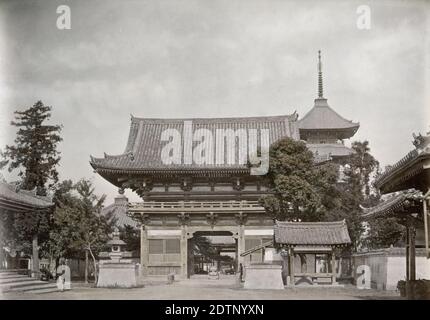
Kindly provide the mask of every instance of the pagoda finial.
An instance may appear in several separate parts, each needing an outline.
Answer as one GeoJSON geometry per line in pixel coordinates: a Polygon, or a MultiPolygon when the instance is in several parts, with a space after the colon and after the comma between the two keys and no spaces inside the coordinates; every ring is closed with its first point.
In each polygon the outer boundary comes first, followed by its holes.
{"type": "Polygon", "coordinates": [[[323,98],[323,86],[322,69],[321,54],[321,50],[319,50],[318,53],[318,98],[323,98]]]}

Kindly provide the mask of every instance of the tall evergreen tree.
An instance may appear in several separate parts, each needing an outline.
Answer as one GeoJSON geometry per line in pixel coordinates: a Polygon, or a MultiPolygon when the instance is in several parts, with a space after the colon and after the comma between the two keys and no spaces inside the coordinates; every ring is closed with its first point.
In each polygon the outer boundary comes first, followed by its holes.
{"type": "Polygon", "coordinates": [[[37,194],[42,195],[46,195],[46,188],[51,186],[58,181],[58,174],[56,167],[60,160],[60,153],[57,149],[58,143],[63,140],[60,135],[61,129],[61,125],[50,125],[45,123],[50,119],[52,107],[43,105],[42,101],[37,101],[33,106],[23,111],[15,111],[15,120],[10,123],[18,128],[15,145],[11,146],[7,145],[4,152],[4,156],[9,160],[9,170],[19,169],[18,175],[22,178],[22,189],[31,190],[37,187],[37,194]]]}
{"type": "MultiPolygon", "coordinates": [[[[58,174],[56,167],[60,160],[60,153],[57,149],[58,143],[63,140],[60,135],[61,129],[61,125],[51,125],[46,123],[51,117],[51,107],[44,105],[41,101],[37,101],[33,106],[23,111],[15,111],[15,120],[10,124],[18,128],[14,146],[7,145],[2,155],[3,157],[2,165],[8,165],[8,171],[19,170],[18,175],[21,179],[20,188],[28,190],[36,190],[36,194],[41,195],[46,195],[47,189],[58,181],[58,174]]],[[[37,236],[43,241],[47,238],[49,227],[50,218],[48,213],[31,212],[15,214],[13,227],[16,230],[17,240],[24,243],[32,239],[35,244],[33,246],[37,245],[37,236]]]]}
{"type": "Polygon", "coordinates": [[[379,169],[379,162],[371,155],[368,141],[356,141],[351,144],[354,153],[345,161],[346,167],[343,182],[336,185],[337,192],[333,193],[338,200],[333,200],[338,204],[328,213],[327,220],[334,220],[345,219],[347,223],[354,250],[356,251],[362,243],[362,235],[365,230],[361,216],[362,212],[360,206],[366,205],[373,205],[378,201],[379,195],[376,190],[372,187],[371,179],[372,175],[377,173],[379,169]]]}

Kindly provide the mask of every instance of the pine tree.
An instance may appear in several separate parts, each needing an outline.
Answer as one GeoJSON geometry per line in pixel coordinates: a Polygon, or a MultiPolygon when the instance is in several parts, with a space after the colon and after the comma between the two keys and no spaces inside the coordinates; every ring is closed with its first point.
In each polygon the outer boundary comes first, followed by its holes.
{"type": "Polygon", "coordinates": [[[10,123],[18,128],[15,145],[11,146],[7,145],[4,153],[4,157],[9,160],[9,171],[16,169],[20,170],[18,174],[22,179],[21,189],[31,190],[37,188],[37,194],[42,195],[46,195],[46,188],[50,187],[58,181],[58,174],[56,167],[60,160],[60,153],[57,149],[57,145],[62,139],[59,134],[62,127],[59,125],[49,125],[45,123],[50,119],[52,107],[43,105],[42,101],[37,101],[33,106],[24,111],[15,111],[15,120],[10,123]]]}
{"type": "MultiPolygon", "coordinates": [[[[58,181],[58,174],[56,167],[60,160],[60,154],[57,150],[58,143],[62,140],[60,135],[61,129],[61,125],[50,125],[45,123],[51,118],[51,106],[45,106],[40,100],[31,107],[23,111],[15,111],[15,120],[10,124],[18,128],[14,145],[11,146],[7,145],[2,155],[2,166],[8,165],[8,171],[19,170],[18,175],[21,179],[20,188],[28,190],[36,190],[36,194],[41,195],[46,195],[47,188],[50,187],[58,181]]],[[[19,213],[15,214],[13,224],[14,233],[16,236],[16,241],[25,244],[29,241],[33,241],[33,247],[37,246],[37,241],[42,240],[42,242],[47,239],[50,221],[50,214],[45,212],[30,212],[28,213],[19,213]]]]}

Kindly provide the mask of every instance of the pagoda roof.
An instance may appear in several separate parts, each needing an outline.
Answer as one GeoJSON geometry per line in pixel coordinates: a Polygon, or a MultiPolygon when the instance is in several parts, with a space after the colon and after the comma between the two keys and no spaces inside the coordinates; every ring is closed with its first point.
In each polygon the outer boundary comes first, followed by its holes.
{"type": "Polygon", "coordinates": [[[414,137],[414,144],[416,148],[412,150],[396,163],[392,166],[388,167],[375,181],[375,185],[380,189],[383,194],[406,189],[415,188],[426,192],[430,186],[430,138],[430,133],[425,136],[419,135],[414,137]]]}
{"type": "Polygon", "coordinates": [[[277,221],[274,230],[275,243],[294,246],[297,245],[343,245],[351,243],[345,220],[340,221],[330,222],[285,222],[277,221]]]}
{"type": "Polygon", "coordinates": [[[346,119],[341,116],[328,105],[327,99],[323,98],[317,98],[315,101],[314,107],[301,119],[298,121],[298,125],[301,135],[306,131],[322,131],[326,130],[331,131],[336,131],[339,139],[343,139],[352,137],[359,128],[359,124],[346,119]]]}
{"type": "MultiPolygon", "coordinates": [[[[370,208],[364,208],[362,218],[369,219],[387,216],[392,216],[405,211],[412,207],[416,209],[417,207],[421,207],[421,203],[423,196],[421,192],[414,189],[411,189],[387,194],[383,200],[375,206],[370,208]],[[414,207],[413,204],[417,204],[414,207]]],[[[416,210],[411,210],[415,213],[416,213],[416,210]]]]}
{"type": "MultiPolygon", "coordinates": [[[[197,164],[193,162],[192,164],[186,164],[182,160],[180,164],[163,164],[161,157],[161,153],[162,149],[166,143],[161,141],[161,135],[164,130],[171,129],[176,129],[184,137],[184,121],[192,121],[192,125],[193,131],[197,129],[206,129],[210,131],[215,139],[215,133],[217,129],[230,129],[234,130],[241,129],[269,129],[269,145],[285,137],[290,137],[297,140],[299,139],[298,130],[296,124],[297,116],[295,113],[291,115],[252,117],[224,118],[164,119],[154,118],[138,118],[132,116],[129,134],[127,143],[124,153],[117,155],[109,155],[105,154],[103,158],[96,158],[91,156],[90,164],[96,171],[113,173],[118,172],[136,173],[143,172],[176,171],[215,169],[228,169],[249,170],[247,164],[239,164],[237,151],[235,154],[235,160],[232,165],[227,163],[227,152],[224,153],[225,159],[224,164],[197,164]]],[[[238,139],[236,139],[236,151],[237,149],[238,139]]],[[[216,143],[214,138],[214,147],[216,143]]]]}
{"type": "Polygon", "coordinates": [[[51,197],[45,196],[40,196],[36,194],[36,190],[27,190],[19,189],[18,185],[6,183],[5,181],[0,181],[0,210],[4,210],[12,212],[28,212],[36,210],[42,210],[50,208],[54,205],[52,201],[51,197]]]}

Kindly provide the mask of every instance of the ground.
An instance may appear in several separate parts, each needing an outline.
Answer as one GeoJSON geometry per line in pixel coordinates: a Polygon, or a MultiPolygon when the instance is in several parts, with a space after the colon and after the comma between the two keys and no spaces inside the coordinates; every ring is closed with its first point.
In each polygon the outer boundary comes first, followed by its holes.
{"type": "Polygon", "coordinates": [[[307,299],[312,300],[331,299],[335,300],[380,299],[401,299],[398,292],[391,291],[367,290],[360,290],[351,285],[336,288],[312,287],[297,287],[293,289],[277,290],[247,290],[240,288],[234,276],[225,276],[218,280],[210,280],[203,276],[192,279],[180,281],[176,281],[171,284],[167,284],[166,278],[154,278],[145,281],[144,286],[140,288],[126,289],[117,288],[113,289],[101,288],[96,288],[90,285],[79,282],[72,283],[72,290],[64,292],[58,292],[42,294],[26,293],[4,293],[2,299],[37,299],[41,300],[48,299],[116,299],[149,300],[153,299],[170,300],[183,300],[185,299],[196,300],[300,300],[307,299]]]}

